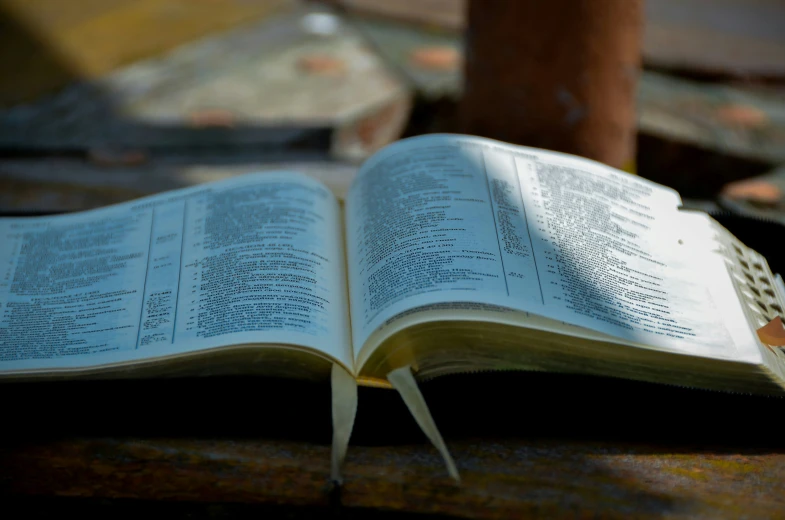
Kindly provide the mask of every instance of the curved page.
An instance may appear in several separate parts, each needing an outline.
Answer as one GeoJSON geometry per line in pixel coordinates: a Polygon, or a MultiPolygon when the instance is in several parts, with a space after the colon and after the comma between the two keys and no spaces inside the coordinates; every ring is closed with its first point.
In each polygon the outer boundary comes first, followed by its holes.
{"type": "Polygon", "coordinates": [[[466,302],[496,305],[527,312],[612,335],[623,341],[671,351],[734,359],[759,352],[739,306],[717,305],[717,298],[736,297],[722,258],[706,249],[706,227],[689,225],[679,212],[680,198],[675,191],[582,158],[463,136],[436,135],[409,139],[385,148],[364,165],[348,194],[347,231],[353,334],[357,355],[369,336],[394,317],[413,308],[442,303],[466,302]]]}
{"type": "Polygon", "coordinates": [[[229,345],[272,343],[310,347],[351,368],[353,362],[349,335],[338,205],[330,191],[317,181],[295,173],[252,174],[231,180],[175,191],[101,209],[52,217],[0,219],[0,373],[90,367],[168,356],[229,345]]]}

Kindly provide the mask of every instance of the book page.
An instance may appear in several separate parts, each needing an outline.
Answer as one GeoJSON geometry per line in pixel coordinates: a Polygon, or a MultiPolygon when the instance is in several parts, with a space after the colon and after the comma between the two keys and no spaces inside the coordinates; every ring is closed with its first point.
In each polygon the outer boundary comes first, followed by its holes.
{"type": "Polygon", "coordinates": [[[351,367],[353,362],[349,338],[344,266],[337,201],[327,188],[316,181],[295,173],[252,174],[231,180],[169,192],[110,207],[62,216],[0,219],[0,352],[0,371],[82,367],[144,359],[228,345],[264,343],[291,344],[313,348],[351,367]]]}
{"type": "Polygon", "coordinates": [[[348,255],[355,353],[375,330],[396,315],[416,307],[451,302],[468,302],[503,306],[609,334],[631,344],[715,357],[738,358],[737,338],[729,333],[724,323],[745,324],[744,316],[727,306],[717,308],[711,284],[730,284],[722,259],[704,252],[705,240],[692,240],[703,228],[681,225],[677,192],[585,159],[470,137],[441,135],[413,138],[388,147],[365,163],[352,187],[347,202],[348,255]]]}

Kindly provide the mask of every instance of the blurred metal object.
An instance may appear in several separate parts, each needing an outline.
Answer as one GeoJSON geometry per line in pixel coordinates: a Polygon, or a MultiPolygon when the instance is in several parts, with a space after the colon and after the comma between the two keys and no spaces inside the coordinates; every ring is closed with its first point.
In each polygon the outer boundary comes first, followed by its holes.
{"type": "Polygon", "coordinates": [[[640,71],[643,2],[639,0],[522,0],[516,2],[492,2],[471,0],[469,8],[464,94],[459,106],[459,118],[462,131],[515,143],[566,152],[594,159],[619,168],[631,169],[634,163],[636,122],[635,113],[636,82],[640,71]]]}

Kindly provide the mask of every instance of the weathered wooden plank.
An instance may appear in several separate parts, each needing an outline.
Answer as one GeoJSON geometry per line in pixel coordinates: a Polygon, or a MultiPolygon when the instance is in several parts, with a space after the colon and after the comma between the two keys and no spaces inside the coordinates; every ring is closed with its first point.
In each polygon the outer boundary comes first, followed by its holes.
{"type": "Polygon", "coordinates": [[[785,95],[775,90],[769,92],[718,84],[707,84],[684,80],[652,72],[645,72],[639,83],[639,128],[641,132],[673,141],[688,143],[734,156],[777,163],[785,162],[785,95]]]}
{"type": "Polygon", "coordinates": [[[785,454],[775,434],[782,400],[687,390],[656,385],[588,377],[527,373],[493,373],[446,377],[421,385],[462,474],[460,485],[447,477],[438,453],[425,442],[394,391],[361,388],[360,414],[344,471],[345,483],[338,497],[329,494],[329,388],[325,384],[252,378],[220,378],[5,385],[4,426],[0,435],[0,495],[5,500],[67,497],[101,504],[105,498],[144,501],[151,508],[157,503],[275,505],[317,513],[382,511],[487,518],[539,516],[551,518],[599,517],[620,518],[778,518],[785,507],[785,454]],[[96,399],[97,394],[111,396],[111,405],[96,399]]]}
{"type": "Polygon", "coordinates": [[[707,73],[741,76],[754,75],[785,78],[785,4],[778,0],[647,0],[646,5],[647,20],[644,35],[644,60],[651,65],[707,73]]]}
{"type": "Polygon", "coordinates": [[[409,115],[410,90],[391,72],[354,29],[320,8],[310,6],[291,10],[284,14],[193,43],[158,58],[144,60],[91,81],[72,85],[55,96],[0,112],[0,148],[34,150],[190,148],[233,145],[278,146],[309,138],[316,131],[326,128],[332,130],[329,146],[337,156],[359,158],[398,137],[409,115]]]}
{"type": "MultiPolygon", "coordinates": [[[[785,76],[785,6],[780,0],[647,0],[645,4],[646,12],[643,45],[643,57],[646,64],[669,68],[678,68],[696,72],[737,76],[755,75],[781,78],[785,76]]],[[[333,0],[347,8],[349,12],[445,29],[454,32],[465,30],[467,0],[407,0],[392,2],[384,0],[333,0]]]]}
{"type": "Polygon", "coordinates": [[[350,506],[411,508],[418,512],[438,513],[481,518],[508,518],[513,515],[537,515],[554,518],[587,515],[642,518],[703,516],[717,518],[733,518],[743,514],[762,518],[777,514],[785,504],[780,497],[760,492],[771,485],[780,490],[781,464],[785,457],[748,454],[683,454],[657,453],[649,447],[620,444],[556,442],[491,441],[484,439],[450,443],[453,454],[460,462],[463,483],[457,485],[432,472],[437,460],[415,447],[399,447],[395,453],[396,464],[389,464],[387,472],[378,471],[387,461],[369,449],[356,449],[347,467],[347,481],[351,480],[343,495],[343,503],[350,506]],[[743,498],[747,493],[760,498],[753,504],[743,498]],[[410,485],[413,479],[421,483],[414,487],[410,485]],[[401,465],[408,469],[405,476],[400,469],[401,465]],[[422,457],[424,464],[413,463],[422,457]]]}
{"type": "MultiPolygon", "coordinates": [[[[643,71],[638,82],[637,104],[639,132],[669,141],[685,143],[728,155],[775,164],[785,162],[785,90],[773,86],[767,89],[741,85],[698,82],[650,71],[643,71]]],[[[418,49],[429,48],[451,50],[462,55],[464,43],[461,36],[390,21],[364,18],[353,18],[368,39],[372,41],[376,49],[400,71],[421,95],[430,100],[442,97],[457,101],[463,93],[463,76],[460,65],[452,68],[424,67],[411,57],[418,49]]],[[[452,121],[447,118],[441,129],[451,130],[452,121]]]]}
{"type": "MultiPolygon", "coordinates": [[[[425,444],[388,447],[352,446],[346,466],[340,505],[345,508],[364,508],[494,519],[536,514],[556,518],[571,518],[580,512],[603,517],[635,518],[776,518],[784,509],[785,454],[770,455],[751,450],[717,454],[710,452],[670,453],[653,446],[619,443],[534,441],[482,438],[449,443],[463,475],[460,485],[445,477],[437,454],[425,444]]],[[[0,448],[0,463],[4,467],[0,488],[6,496],[62,496],[88,498],[130,498],[139,500],[267,504],[328,507],[329,446],[279,440],[224,440],[79,438],[66,441],[40,441],[0,448]]]]}
{"type": "Polygon", "coordinates": [[[70,0],[2,0],[0,6],[0,59],[3,69],[0,85],[0,107],[24,101],[31,101],[42,95],[51,93],[77,80],[97,78],[123,65],[161,53],[196,38],[264,17],[293,5],[294,0],[259,0],[251,2],[231,0],[70,0]]]}
{"type": "Polygon", "coordinates": [[[360,29],[365,38],[374,44],[374,50],[395,66],[416,90],[417,94],[431,100],[443,97],[456,99],[461,95],[463,86],[463,67],[464,39],[454,33],[382,19],[354,16],[350,15],[349,20],[360,29]],[[418,50],[439,50],[454,53],[459,57],[456,61],[440,66],[430,66],[415,59],[418,50]]]}

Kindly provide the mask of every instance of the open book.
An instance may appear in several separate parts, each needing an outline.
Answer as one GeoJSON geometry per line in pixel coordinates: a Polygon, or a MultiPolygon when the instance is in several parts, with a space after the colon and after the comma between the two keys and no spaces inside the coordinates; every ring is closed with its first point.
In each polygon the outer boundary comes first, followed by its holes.
{"type": "Polygon", "coordinates": [[[597,374],[709,389],[772,394],[785,393],[785,360],[779,347],[763,344],[755,331],[783,313],[785,293],[765,261],[705,214],[679,210],[680,198],[675,191],[585,159],[461,135],[431,135],[400,141],[381,150],[363,165],[343,202],[321,183],[295,172],[256,174],[165,193],[101,209],[60,216],[0,219],[0,376],[5,379],[241,374],[315,378],[332,376],[338,452],[347,443],[357,399],[354,383],[398,387],[426,433],[440,443],[411,379],[482,370],[539,370],[597,374]]]}

